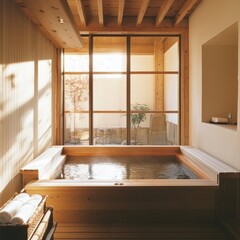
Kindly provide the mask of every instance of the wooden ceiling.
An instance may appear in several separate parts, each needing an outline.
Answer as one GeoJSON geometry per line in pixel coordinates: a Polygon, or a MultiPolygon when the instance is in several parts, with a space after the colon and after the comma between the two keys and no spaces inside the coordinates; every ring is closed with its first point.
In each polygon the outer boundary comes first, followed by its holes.
{"type": "Polygon", "coordinates": [[[201,0],[14,0],[27,15],[54,43],[57,47],[66,48],[78,48],[82,46],[80,35],[96,33],[103,33],[107,34],[112,33],[122,34],[127,33],[176,33],[178,29],[188,28],[188,19],[190,15],[198,6],[201,0]]]}
{"type": "Polygon", "coordinates": [[[111,30],[120,31],[127,31],[129,26],[133,27],[134,25],[138,31],[146,27],[156,28],[161,26],[171,26],[171,27],[179,25],[185,18],[186,20],[199,4],[201,0],[67,0],[73,16],[80,31],[85,32],[97,31],[100,29],[107,31],[111,30]]]}

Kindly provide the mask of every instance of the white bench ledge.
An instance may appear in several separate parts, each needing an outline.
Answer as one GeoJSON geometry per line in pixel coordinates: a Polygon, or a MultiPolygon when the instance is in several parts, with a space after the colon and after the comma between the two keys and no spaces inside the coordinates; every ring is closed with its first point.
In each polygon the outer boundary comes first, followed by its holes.
{"type": "Polygon", "coordinates": [[[187,157],[193,161],[197,164],[199,163],[204,165],[215,173],[219,175],[221,173],[235,173],[239,174],[239,171],[235,169],[216,158],[199,149],[189,146],[181,146],[180,149],[183,154],[187,157]]]}
{"type": "Polygon", "coordinates": [[[32,161],[23,167],[22,167],[20,171],[23,173],[26,171],[37,171],[39,176],[43,174],[44,173],[49,171],[49,166],[53,165],[56,160],[57,159],[59,158],[62,152],[63,147],[61,146],[59,147],[53,147],[49,148],[32,161]]]}

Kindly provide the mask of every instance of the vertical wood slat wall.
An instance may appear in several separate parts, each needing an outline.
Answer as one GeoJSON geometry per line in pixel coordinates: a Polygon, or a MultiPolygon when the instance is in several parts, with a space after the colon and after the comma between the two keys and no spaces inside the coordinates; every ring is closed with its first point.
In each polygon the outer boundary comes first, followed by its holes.
{"type": "Polygon", "coordinates": [[[20,10],[13,0],[1,0],[0,3],[0,206],[17,191],[21,190],[21,183],[19,173],[20,168],[52,144],[53,130],[52,85],[54,82],[56,70],[53,71],[53,66],[56,66],[56,50],[52,43],[44,37],[41,33],[20,10]]]}

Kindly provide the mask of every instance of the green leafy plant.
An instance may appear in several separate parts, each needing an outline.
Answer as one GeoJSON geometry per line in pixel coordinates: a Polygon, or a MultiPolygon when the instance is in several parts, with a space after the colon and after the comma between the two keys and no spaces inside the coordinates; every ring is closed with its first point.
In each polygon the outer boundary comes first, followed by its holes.
{"type": "Polygon", "coordinates": [[[134,137],[134,141],[136,145],[137,141],[137,135],[141,126],[141,122],[142,123],[147,119],[147,115],[146,111],[149,111],[150,109],[150,107],[146,104],[142,104],[136,103],[131,106],[131,110],[137,112],[132,113],[131,116],[131,125],[133,129],[134,137]]]}

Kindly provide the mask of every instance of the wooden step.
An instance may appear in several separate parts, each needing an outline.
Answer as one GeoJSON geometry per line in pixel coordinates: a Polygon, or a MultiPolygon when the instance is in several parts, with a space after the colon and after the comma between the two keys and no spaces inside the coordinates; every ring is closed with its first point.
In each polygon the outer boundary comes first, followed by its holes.
{"type": "Polygon", "coordinates": [[[174,240],[180,239],[199,240],[229,240],[231,239],[218,225],[214,224],[193,224],[189,223],[183,224],[166,224],[152,225],[132,224],[128,225],[122,224],[88,224],[66,223],[59,223],[56,231],[54,237],[55,240],[74,240],[78,239],[93,240],[103,239],[124,240],[132,240],[136,239],[141,240],[159,239],[174,240]]]}

